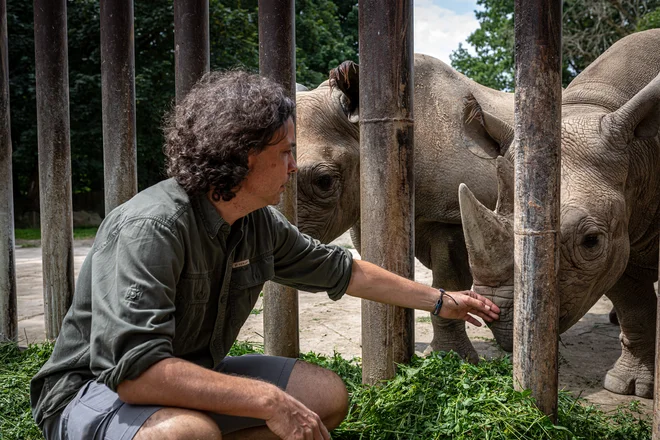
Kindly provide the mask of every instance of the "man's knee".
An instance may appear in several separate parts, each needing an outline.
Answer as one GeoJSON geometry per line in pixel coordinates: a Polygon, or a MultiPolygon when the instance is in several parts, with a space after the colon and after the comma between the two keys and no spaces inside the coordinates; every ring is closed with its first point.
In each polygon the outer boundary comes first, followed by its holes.
{"type": "Polygon", "coordinates": [[[344,419],[348,411],[348,393],[342,379],[332,371],[299,360],[292,371],[286,391],[319,415],[326,426],[330,430],[336,428],[344,419]]]}
{"type": "Polygon", "coordinates": [[[201,440],[221,440],[222,436],[220,430],[214,420],[206,414],[198,411],[178,408],[163,408],[154,413],[142,426],[134,438],[134,440],[174,440],[195,438],[201,440]]]}

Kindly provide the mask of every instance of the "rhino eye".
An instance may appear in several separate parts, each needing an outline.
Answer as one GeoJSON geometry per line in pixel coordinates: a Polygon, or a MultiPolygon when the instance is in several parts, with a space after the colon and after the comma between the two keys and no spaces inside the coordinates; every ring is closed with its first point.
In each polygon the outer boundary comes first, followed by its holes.
{"type": "Polygon", "coordinates": [[[324,174],[315,178],[314,183],[314,185],[323,191],[327,191],[331,189],[332,188],[333,180],[332,176],[325,174],[324,174]]]}
{"type": "Polygon", "coordinates": [[[585,248],[592,249],[599,245],[599,236],[596,234],[587,234],[583,239],[582,246],[587,247],[585,248]]]}

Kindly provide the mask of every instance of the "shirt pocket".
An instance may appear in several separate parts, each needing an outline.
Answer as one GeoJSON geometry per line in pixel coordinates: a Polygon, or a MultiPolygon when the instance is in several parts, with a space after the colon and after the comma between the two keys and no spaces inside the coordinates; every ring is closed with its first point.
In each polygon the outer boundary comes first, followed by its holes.
{"type": "Polygon", "coordinates": [[[182,275],[176,288],[175,307],[175,352],[177,351],[176,347],[199,334],[201,330],[207,310],[210,296],[210,280],[211,272],[195,274],[188,273],[182,275]]]}
{"type": "Polygon", "coordinates": [[[251,262],[247,265],[233,269],[229,289],[229,305],[231,314],[229,316],[232,332],[238,333],[239,329],[247,319],[251,311],[256,303],[263,288],[264,282],[274,279],[274,257],[270,255],[251,262]]]}

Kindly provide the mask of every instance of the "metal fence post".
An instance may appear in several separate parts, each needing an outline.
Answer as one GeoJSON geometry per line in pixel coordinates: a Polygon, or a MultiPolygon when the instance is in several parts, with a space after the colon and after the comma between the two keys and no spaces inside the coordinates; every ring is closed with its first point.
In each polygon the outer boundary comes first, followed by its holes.
{"type": "MultiPolygon", "coordinates": [[[[412,279],[414,275],[414,260],[413,97],[413,0],[392,1],[360,0],[359,5],[360,76],[359,88],[360,116],[361,229],[362,258],[400,275],[412,279]]],[[[362,330],[363,382],[370,384],[395,376],[395,363],[408,362],[414,352],[414,327],[413,310],[362,300],[362,330]]]]}
{"type": "MultiPolygon", "coordinates": [[[[295,64],[295,11],[294,0],[259,0],[259,54],[260,74],[269,78],[283,86],[288,96],[295,100],[295,79],[296,75],[295,64]]],[[[298,291],[292,288],[268,282],[264,289],[264,333],[265,353],[272,355],[295,357],[299,356],[299,334],[298,291]]],[[[290,179],[278,208],[293,225],[297,224],[297,192],[296,179],[290,179]]],[[[296,154],[294,149],[294,159],[296,154]]]]}
{"type": "Polygon", "coordinates": [[[199,79],[210,70],[209,14],[209,0],[174,0],[175,48],[175,73],[176,103],[180,102],[199,79]]]}
{"type": "Polygon", "coordinates": [[[17,301],[14,248],[14,218],[12,174],[12,147],[10,129],[10,116],[8,58],[8,44],[6,10],[6,0],[0,0],[0,342],[17,341],[17,301]]]}
{"type": "Polygon", "coordinates": [[[515,47],[516,75],[515,104],[515,135],[517,143],[515,154],[515,188],[514,227],[515,266],[514,285],[515,292],[514,323],[514,385],[519,389],[530,389],[541,411],[556,420],[558,391],[558,310],[559,302],[557,285],[561,133],[561,60],[562,8],[561,0],[515,0],[515,47]]]}
{"type": "Polygon", "coordinates": [[[106,214],[119,205],[131,198],[137,191],[135,95],[134,38],[134,23],[133,0],[101,0],[100,5],[101,58],[103,115],[103,143],[104,165],[105,209],[106,214]]]}
{"type": "Polygon", "coordinates": [[[53,340],[57,337],[64,317],[71,303],[74,290],[71,171],[67,33],[66,0],[34,0],[35,59],[36,83],[39,163],[40,208],[46,337],[53,340]]]}

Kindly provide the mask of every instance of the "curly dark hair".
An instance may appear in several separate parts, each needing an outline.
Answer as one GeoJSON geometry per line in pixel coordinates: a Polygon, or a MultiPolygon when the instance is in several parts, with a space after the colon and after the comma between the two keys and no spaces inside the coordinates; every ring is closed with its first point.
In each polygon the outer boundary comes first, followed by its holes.
{"type": "Polygon", "coordinates": [[[279,142],[273,136],[294,113],[295,102],[286,96],[282,87],[269,79],[242,71],[207,72],[166,118],[164,127],[166,164],[167,175],[175,179],[189,195],[205,193],[213,188],[213,199],[228,201],[235,197],[235,191],[248,174],[248,154],[261,152],[266,146],[279,142]]]}

